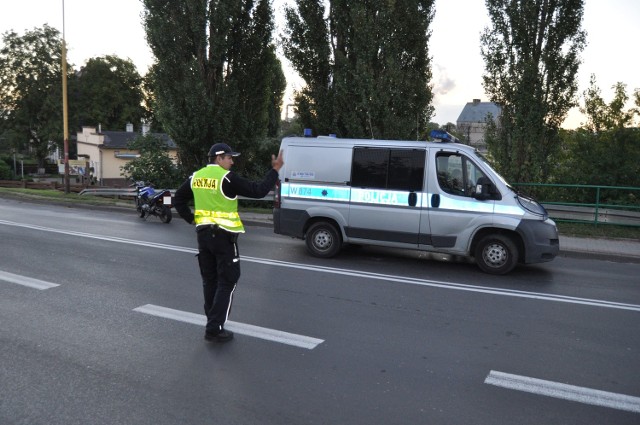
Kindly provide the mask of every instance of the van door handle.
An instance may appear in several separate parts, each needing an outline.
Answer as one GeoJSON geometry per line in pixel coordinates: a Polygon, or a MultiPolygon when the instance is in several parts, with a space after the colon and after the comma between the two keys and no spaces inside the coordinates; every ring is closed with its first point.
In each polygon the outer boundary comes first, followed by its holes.
{"type": "Polygon", "coordinates": [[[438,194],[433,194],[431,197],[431,206],[434,208],[438,208],[440,203],[440,195],[438,194]]]}

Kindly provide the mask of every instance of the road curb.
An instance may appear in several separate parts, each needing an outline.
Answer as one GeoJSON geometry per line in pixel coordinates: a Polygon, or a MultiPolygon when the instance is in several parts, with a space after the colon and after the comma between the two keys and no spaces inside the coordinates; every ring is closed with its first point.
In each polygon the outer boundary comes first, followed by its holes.
{"type": "Polygon", "coordinates": [[[621,263],[633,263],[640,264],[640,257],[621,253],[588,252],[582,251],[577,251],[561,250],[558,255],[558,257],[570,258],[579,259],[585,259],[607,261],[621,263]]]}

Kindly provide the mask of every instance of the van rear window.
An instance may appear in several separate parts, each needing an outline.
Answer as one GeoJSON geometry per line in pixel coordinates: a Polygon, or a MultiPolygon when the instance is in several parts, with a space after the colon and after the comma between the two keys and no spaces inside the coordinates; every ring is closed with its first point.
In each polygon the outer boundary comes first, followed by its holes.
{"type": "Polygon", "coordinates": [[[365,148],[356,147],[354,150],[351,181],[353,187],[406,191],[421,191],[423,187],[425,156],[427,151],[416,149],[365,148]]]}

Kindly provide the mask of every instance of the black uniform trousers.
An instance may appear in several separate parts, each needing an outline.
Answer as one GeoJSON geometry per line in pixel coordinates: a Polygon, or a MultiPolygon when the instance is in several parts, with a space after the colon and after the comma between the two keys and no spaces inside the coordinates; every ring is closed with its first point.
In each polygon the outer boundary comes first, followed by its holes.
{"type": "Polygon", "coordinates": [[[216,334],[222,330],[230,311],[234,291],[240,275],[240,269],[239,254],[237,244],[238,233],[228,232],[214,225],[202,225],[197,227],[198,255],[198,261],[203,283],[204,301],[204,309],[207,319],[206,332],[216,334]]]}

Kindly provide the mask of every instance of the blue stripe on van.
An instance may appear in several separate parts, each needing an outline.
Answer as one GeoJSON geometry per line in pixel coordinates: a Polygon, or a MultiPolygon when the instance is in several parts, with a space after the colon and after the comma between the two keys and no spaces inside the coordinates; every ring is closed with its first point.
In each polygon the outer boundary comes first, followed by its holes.
{"type": "MultiPolygon", "coordinates": [[[[327,186],[321,185],[290,183],[283,183],[281,189],[281,196],[298,199],[307,199],[357,203],[362,204],[405,206],[409,206],[409,193],[404,191],[398,191],[327,186]]],[[[422,204],[423,200],[423,193],[416,193],[418,206],[422,204]]]]}
{"type": "MultiPolygon", "coordinates": [[[[382,190],[370,189],[364,189],[352,188],[351,193],[351,201],[356,203],[384,205],[401,206],[409,206],[409,192],[401,191],[382,190]]],[[[422,193],[416,193],[418,207],[422,202],[422,193]]]]}
{"type": "MultiPolygon", "coordinates": [[[[409,206],[409,192],[372,189],[327,186],[323,185],[288,183],[282,183],[281,196],[298,199],[323,200],[338,202],[351,202],[361,204],[378,205],[409,206]]],[[[441,195],[439,209],[471,212],[494,213],[494,202],[482,202],[469,198],[441,195]]],[[[515,206],[507,206],[495,205],[496,212],[512,215],[522,215],[523,211],[515,206]]],[[[417,207],[430,208],[431,194],[417,192],[417,207]]]]}
{"type": "Polygon", "coordinates": [[[310,199],[325,200],[345,202],[349,202],[350,192],[350,187],[337,187],[314,185],[305,184],[283,183],[281,190],[281,196],[285,197],[305,199],[310,199]]]}
{"type": "Polygon", "coordinates": [[[440,203],[438,208],[442,210],[451,210],[464,212],[485,213],[492,214],[494,207],[494,202],[490,201],[488,202],[478,201],[472,198],[441,195],[440,198],[440,203]]]}

